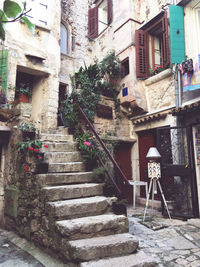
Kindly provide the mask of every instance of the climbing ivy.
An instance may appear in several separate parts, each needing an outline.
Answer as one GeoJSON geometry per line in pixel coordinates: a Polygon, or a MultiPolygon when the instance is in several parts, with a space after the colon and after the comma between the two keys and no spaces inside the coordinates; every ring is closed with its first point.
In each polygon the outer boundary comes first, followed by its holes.
{"type": "Polygon", "coordinates": [[[77,107],[77,104],[79,104],[90,121],[93,122],[95,114],[96,114],[98,105],[101,99],[100,95],[111,97],[114,101],[116,110],[119,114],[119,100],[117,97],[119,93],[119,87],[116,80],[120,77],[120,67],[119,60],[115,54],[115,52],[110,52],[103,60],[99,62],[95,58],[95,63],[88,66],[81,67],[71,78],[73,90],[71,95],[67,95],[65,100],[62,102],[62,106],[61,110],[63,119],[65,126],[69,127],[74,125],[75,126],[79,120],[79,115],[77,107]],[[114,85],[110,82],[110,77],[115,79],[114,85]]]}

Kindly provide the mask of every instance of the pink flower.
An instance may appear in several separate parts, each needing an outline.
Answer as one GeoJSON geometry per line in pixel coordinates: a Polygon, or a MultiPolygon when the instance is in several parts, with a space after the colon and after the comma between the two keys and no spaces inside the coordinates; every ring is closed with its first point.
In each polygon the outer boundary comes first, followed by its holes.
{"type": "Polygon", "coordinates": [[[30,150],[34,150],[34,148],[32,147],[27,148],[30,150]]]}
{"type": "Polygon", "coordinates": [[[39,152],[39,149],[34,149],[34,152],[39,152]]]}
{"type": "Polygon", "coordinates": [[[86,141],[83,143],[83,144],[89,147],[91,146],[91,143],[86,141]]]}
{"type": "Polygon", "coordinates": [[[48,148],[48,145],[44,145],[45,148],[48,148]]]}

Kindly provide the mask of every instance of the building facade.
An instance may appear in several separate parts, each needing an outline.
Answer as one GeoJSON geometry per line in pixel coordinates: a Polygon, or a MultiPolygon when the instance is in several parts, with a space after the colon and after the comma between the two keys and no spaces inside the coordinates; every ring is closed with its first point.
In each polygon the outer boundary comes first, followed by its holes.
{"type": "MultiPolygon", "coordinates": [[[[45,132],[63,124],[58,115],[61,102],[66,93],[71,93],[72,89],[70,76],[82,66],[93,63],[95,57],[100,60],[110,51],[114,50],[121,63],[121,89],[118,96],[121,102],[122,118],[116,132],[116,137],[119,143],[115,156],[128,179],[138,181],[149,181],[147,174],[147,162],[146,155],[150,147],[156,146],[161,153],[162,175],[162,184],[167,200],[172,202],[174,216],[198,217],[200,196],[199,190],[200,182],[200,172],[199,168],[200,154],[199,143],[200,138],[199,115],[199,8],[198,1],[194,0],[171,1],[159,0],[150,1],[132,0],[123,1],[117,0],[84,0],[56,1],[27,1],[28,7],[32,9],[28,16],[37,26],[33,36],[22,23],[12,23],[6,26],[6,40],[2,46],[1,55],[1,70],[2,88],[7,98],[7,104],[2,103],[0,126],[1,141],[0,145],[1,167],[1,215],[3,219],[4,187],[11,182],[14,172],[11,147],[19,133],[13,127],[23,121],[39,121],[38,128],[40,132],[45,132]],[[18,96],[13,88],[18,87],[22,84],[28,84],[32,92],[32,97],[28,103],[18,103],[18,96]],[[16,105],[14,109],[10,108],[12,104],[16,105]]],[[[99,133],[112,130],[112,120],[96,116],[95,121],[95,127],[99,133]]],[[[144,192],[137,190],[138,201],[144,202],[144,192]]],[[[106,99],[103,104],[114,109],[112,101],[106,99]]],[[[127,190],[127,197],[130,202],[132,198],[130,186],[127,190]]],[[[160,207],[160,194],[155,197],[160,207]]]]}

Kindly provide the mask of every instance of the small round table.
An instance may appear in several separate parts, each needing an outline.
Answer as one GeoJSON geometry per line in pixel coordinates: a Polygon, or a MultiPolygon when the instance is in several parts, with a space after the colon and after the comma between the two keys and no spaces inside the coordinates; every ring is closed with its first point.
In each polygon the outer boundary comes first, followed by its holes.
{"type": "Polygon", "coordinates": [[[133,187],[133,208],[135,208],[136,196],[136,186],[145,186],[146,198],[148,194],[148,183],[143,181],[133,181],[129,180],[130,185],[134,186],[133,187]]]}

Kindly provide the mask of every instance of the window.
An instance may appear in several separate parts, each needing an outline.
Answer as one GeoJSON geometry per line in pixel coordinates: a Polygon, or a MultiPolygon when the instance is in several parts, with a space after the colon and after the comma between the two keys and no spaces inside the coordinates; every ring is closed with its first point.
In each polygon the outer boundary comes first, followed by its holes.
{"type": "Polygon", "coordinates": [[[61,53],[66,54],[68,54],[69,50],[68,52],[69,47],[68,42],[68,29],[64,26],[66,25],[61,24],[61,40],[60,45],[61,49],[61,53]]]}
{"type": "Polygon", "coordinates": [[[96,7],[89,9],[88,14],[88,34],[89,38],[93,38],[97,37],[100,33],[104,31],[112,21],[112,0],[104,0],[100,2],[96,7]]]}
{"type": "Polygon", "coordinates": [[[28,0],[26,1],[27,5],[27,10],[31,9],[31,11],[26,14],[28,15],[26,15],[32,22],[33,23],[38,26],[45,27],[48,25],[48,1],[46,0],[28,0]]]}
{"type": "Polygon", "coordinates": [[[154,68],[159,65],[161,65],[165,68],[169,67],[170,60],[169,57],[169,48],[168,27],[168,23],[167,12],[162,12],[151,22],[147,23],[144,27],[139,30],[136,30],[135,38],[136,46],[136,76],[139,78],[147,78],[149,75],[149,69],[154,68]]]}
{"type": "Polygon", "coordinates": [[[129,74],[129,58],[124,59],[121,63],[121,76],[122,78],[129,74]]]}

